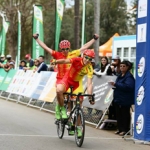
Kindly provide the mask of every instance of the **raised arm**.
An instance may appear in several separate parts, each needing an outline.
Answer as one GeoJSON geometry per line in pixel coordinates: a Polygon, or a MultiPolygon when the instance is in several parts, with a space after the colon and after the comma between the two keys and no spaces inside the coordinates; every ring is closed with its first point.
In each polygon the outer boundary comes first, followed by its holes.
{"type": "Polygon", "coordinates": [[[95,34],[94,34],[93,38],[88,42],[85,44],[80,48],[80,52],[83,53],[84,51],[85,50],[89,48],[99,37],[99,35],[95,34]]]}
{"type": "Polygon", "coordinates": [[[51,49],[37,37],[40,36],[36,33],[37,34],[33,34],[33,37],[40,46],[46,51],[50,54],[52,54],[52,49],[51,49]]]}

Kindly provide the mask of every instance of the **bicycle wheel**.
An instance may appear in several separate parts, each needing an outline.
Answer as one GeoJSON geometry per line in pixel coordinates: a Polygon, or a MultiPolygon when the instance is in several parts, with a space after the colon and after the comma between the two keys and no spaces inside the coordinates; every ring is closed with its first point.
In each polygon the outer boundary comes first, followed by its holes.
{"type": "Polygon", "coordinates": [[[84,139],[85,129],[85,123],[84,116],[83,112],[81,108],[79,108],[75,110],[75,140],[78,147],[81,147],[83,143],[84,139]],[[79,129],[81,133],[79,137],[79,129]]]}
{"type": "Polygon", "coordinates": [[[56,124],[57,126],[57,133],[59,138],[61,139],[63,137],[65,129],[65,125],[62,120],[58,120],[56,124]]]}

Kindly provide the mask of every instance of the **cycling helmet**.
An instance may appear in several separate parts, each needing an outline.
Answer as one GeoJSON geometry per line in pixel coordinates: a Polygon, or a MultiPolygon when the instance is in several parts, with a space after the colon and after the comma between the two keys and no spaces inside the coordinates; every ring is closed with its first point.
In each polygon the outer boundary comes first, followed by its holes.
{"type": "Polygon", "coordinates": [[[65,40],[61,41],[59,45],[60,49],[66,48],[70,48],[70,42],[68,40],[65,40]]]}
{"type": "Polygon", "coordinates": [[[95,52],[92,50],[88,49],[86,50],[85,50],[83,54],[93,58],[95,57],[95,52]]]}

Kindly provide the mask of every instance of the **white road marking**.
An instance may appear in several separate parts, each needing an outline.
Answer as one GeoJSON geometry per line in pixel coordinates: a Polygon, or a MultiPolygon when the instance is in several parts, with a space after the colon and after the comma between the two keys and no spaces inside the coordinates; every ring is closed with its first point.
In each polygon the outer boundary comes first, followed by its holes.
{"type": "MultiPolygon", "coordinates": [[[[17,134],[0,134],[0,136],[6,136],[19,137],[45,137],[54,138],[58,138],[57,134],[56,136],[48,135],[31,135],[17,134]]],[[[121,140],[120,139],[122,140],[121,136],[120,138],[113,138],[99,137],[85,137],[83,138],[90,139],[96,139],[109,140],[107,139],[112,140],[119,140],[117,139],[121,140]]],[[[74,139],[74,136],[62,136],[65,138],[72,138],[73,137],[74,139]]]]}

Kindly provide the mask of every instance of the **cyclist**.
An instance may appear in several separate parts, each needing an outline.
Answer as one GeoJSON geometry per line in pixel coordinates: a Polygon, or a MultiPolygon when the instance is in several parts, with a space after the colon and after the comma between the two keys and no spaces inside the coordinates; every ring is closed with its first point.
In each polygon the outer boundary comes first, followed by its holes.
{"type": "MultiPolygon", "coordinates": [[[[59,45],[61,52],[59,52],[55,51],[50,48],[46,46],[46,44],[41,41],[38,37],[38,34],[33,34],[33,37],[41,47],[51,55],[53,56],[53,58],[57,60],[62,59],[72,58],[76,57],[80,55],[89,47],[100,37],[96,34],[94,34],[93,39],[92,39],[80,48],[80,49],[72,51],[73,52],[69,52],[70,50],[70,42],[67,40],[65,40],[61,41],[59,45]]],[[[68,70],[70,68],[70,64],[58,64],[57,67],[57,73],[58,71],[57,76],[56,86],[57,88],[57,84],[58,86],[60,81],[61,81],[65,74],[68,70]]],[[[57,96],[58,104],[56,106],[55,111],[56,109],[55,115],[56,119],[60,120],[60,113],[58,113],[60,110],[61,108],[62,118],[65,119],[67,118],[66,111],[60,99],[59,101],[59,96],[57,96]]]]}
{"type": "MultiPolygon", "coordinates": [[[[85,50],[82,56],[83,57],[79,57],[67,59],[64,59],[56,60],[52,63],[57,64],[71,64],[71,66],[70,68],[63,78],[59,83],[56,88],[57,95],[59,99],[59,101],[58,102],[61,107],[62,105],[63,107],[64,103],[63,99],[64,101],[63,93],[67,91],[70,86],[73,86],[73,91],[74,91],[78,88],[80,88],[80,93],[81,91],[83,94],[83,89],[81,83],[83,82],[81,82],[84,76],[87,75],[88,79],[87,80],[87,92],[88,94],[92,94],[93,87],[92,82],[93,70],[91,62],[95,55],[94,51],[90,50],[85,50]]],[[[78,128],[78,135],[79,137],[82,136],[82,131],[81,133],[80,128],[78,128]]],[[[92,101],[91,102],[91,97],[89,97],[89,101],[92,105],[96,102],[92,101]]],[[[59,109],[55,110],[57,113],[57,115],[60,115],[60,109],[58,110],[59,109]]],[[[81,102],[82,104],[82,101],[81,102]]]]}

